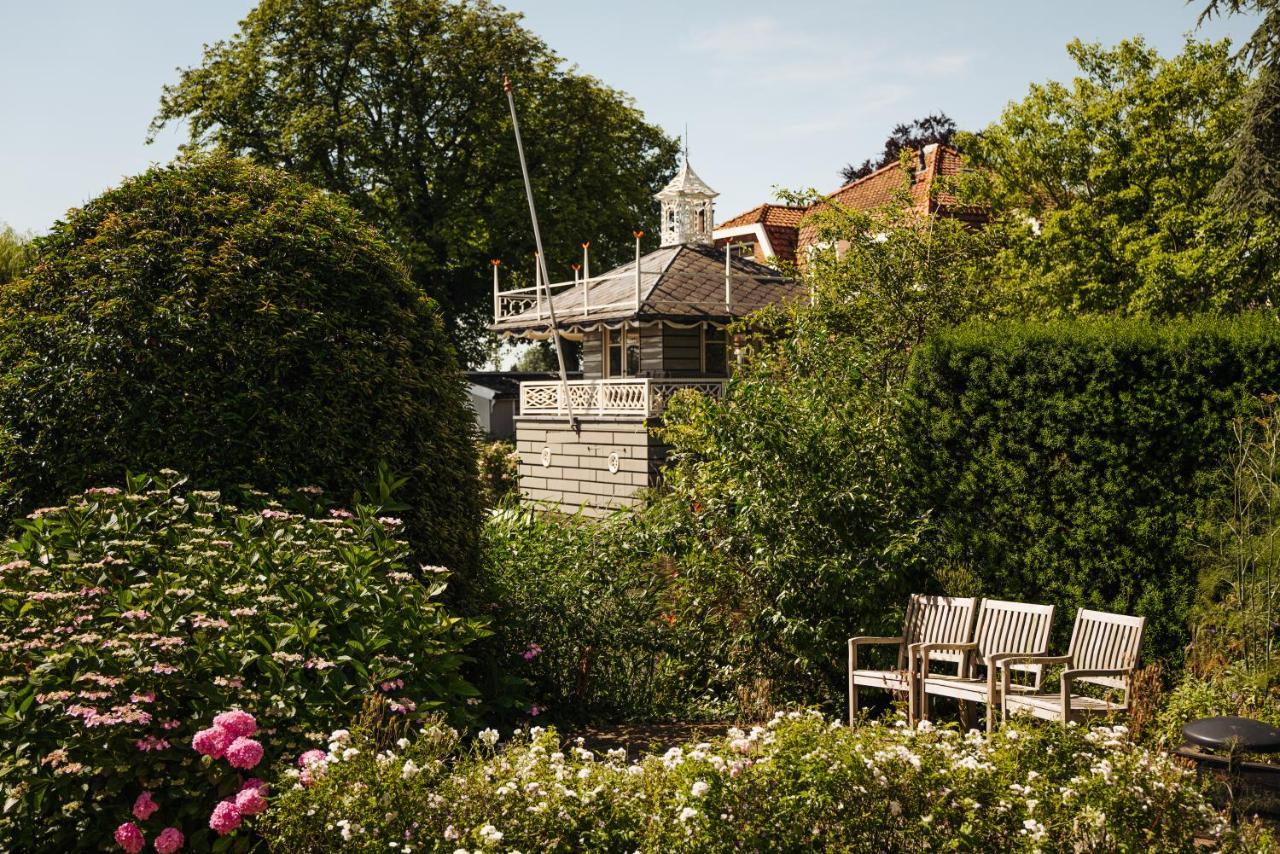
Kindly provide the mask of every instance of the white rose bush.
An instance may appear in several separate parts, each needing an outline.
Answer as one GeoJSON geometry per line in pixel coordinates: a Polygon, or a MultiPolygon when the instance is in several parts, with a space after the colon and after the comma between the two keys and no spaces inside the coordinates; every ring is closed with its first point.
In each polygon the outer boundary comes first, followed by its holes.
{"type": "Polygon", "coordinates": [[[292,773],[290,784],[281,784],[262,829],[273,849],[425,852],[666,851],[880,851],[961,850],[1069,852],[1259,850],[1270,841],[1255,830],[1232,831],[1209,803],[1194,774],[1167,756],[1136,745],[1123,727],[1064,727],[1015,722],[993,735],[898,722],[864,722],[851,728],[809,711],[781,714],[765,726],[732,730],[714,742],[691,744],[631,761],[623,749],[597,754],[578,741],[565,744],[552,729],[519,729],[498,745],[491,736],[468,741],[441,721],[429,722],[406,740],[358,728],[349,736],[358,753],[328,750],[320,773],[292,773]]]}

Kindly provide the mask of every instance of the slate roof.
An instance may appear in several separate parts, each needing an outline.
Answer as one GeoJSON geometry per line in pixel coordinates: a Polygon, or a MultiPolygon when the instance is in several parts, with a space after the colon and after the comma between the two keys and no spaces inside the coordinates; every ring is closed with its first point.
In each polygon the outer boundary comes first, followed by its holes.
{"type": "MultiPolygon", "coordinates": [[[[635,261],[627,263],[592,281],[588,294],[588,312],[584,317],[582,288],[571,288],[552,297],[560,330],[590,331],[601,324],[612,325],[622,322],[648,322],[666,320],[685,322],[709,321],[723,323],[766,306],[805,294],[803,285],[780,275],[775,269],[735,254],[731,256],[732,314],[725,307],[725,250],[702,245],[685,244],[657,249],[641,258],[640,307],[636,309],[635,261]]],[[[489,328],[505,336],[536,336],[550,332],[550,320],[538,318],[536,310],[532,309],[512,317],[506,317],[489,328]]]]}

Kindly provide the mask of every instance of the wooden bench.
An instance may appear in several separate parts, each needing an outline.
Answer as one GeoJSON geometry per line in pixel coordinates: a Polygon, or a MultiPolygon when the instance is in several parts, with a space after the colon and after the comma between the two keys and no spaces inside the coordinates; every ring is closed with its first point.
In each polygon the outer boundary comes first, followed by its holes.
{"type": "MultiPolygon", "coordinates": [[[[988,733],[993,729],[996,705],[999,701],[1000,689],[996,676],[999,662],[1022,655],[1046,655],[1055,606],[986,599],[979,605],[973,639],[959,643],[923,643],[916,646],[920,719],[929,719],[928,695],[952,697],[963,702],[965,725],[972,725],[971,703],[985,703],[987,708],[986,723],[988,733]],[[930,673],[930,665],[939,652],[957,652],[963,655],[958,674],[930,673]]],[[[1031,681],[1011,684],[1008,690],[1027,693],[1037,693],[1042,686],[1044,667],[1039,664],[1012,664],[1008,667],[1028,677],[1031,681]]]]}
{"type": "Polygon", "coordinates": [[[1001,702],[1004,713],[1025,711],[1036,717],[1065,723],[1129,709],[1133,673],[1137,665],[1146,618],[1079,609],[1066,655],[1057,656],[1033,655],[1004,657],[996,666],[1001,669],[1001,702]],[[1045,665],[1063,664],[1066,668],[1061,674],[1059,691],[1054,693],[1019,694],[1010,690],[1010,668],[1016,664],[1032,664],[1045,665]],[[1121,692],[1121,701],[1074,693],[1075,683],[1086,683],[1121,692]]]}
{"type": "MultiPolygon", "coordinates": [[[[915,669],[911,648],[922,643],[948,644],[968,641],[971,635],[976,614],[977,599],[918,595],[911,595],[904,620],[903,635],[896,637],[855,637],[848,640],[848,667],[849,719],[851,724],[856,720],[859,688],[870,687],[908,695],[908,719],[914,724],[916,712],[915,669]],[[891,645],[897,647],[897,668],[889,670],[859,669],[858,648],[866,645],[891,645]]],[[[953,663],[959,668],[965,653],[942,650],[933,659],[953,663]]]]}

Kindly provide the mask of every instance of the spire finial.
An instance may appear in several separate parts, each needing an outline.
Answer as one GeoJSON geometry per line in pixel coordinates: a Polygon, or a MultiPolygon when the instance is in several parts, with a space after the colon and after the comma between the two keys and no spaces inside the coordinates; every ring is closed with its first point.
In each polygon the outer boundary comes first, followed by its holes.
{"type": "Polygon", "coordinates": [[[688,133],[688,126],[686,121],[684,128],[684,159],[686,166],[689,158],[688,133]]]}

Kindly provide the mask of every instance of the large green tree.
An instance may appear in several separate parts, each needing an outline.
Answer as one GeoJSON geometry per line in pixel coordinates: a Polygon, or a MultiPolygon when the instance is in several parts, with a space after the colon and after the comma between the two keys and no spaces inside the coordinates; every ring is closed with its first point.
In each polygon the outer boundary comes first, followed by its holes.
{"type": "Polygon", "coordinates": [[[505,258],[516,276],[531,277],[533,243],[502,82],[505,74],[514,81],[552,275],[569,278],[568,264],[581,254],[580,242],[592,239],[597,269],[625,258],[635,227],[654,233],[656,212],[650,196],[669,175],[678,145],[645,119],[627,96],[572,68],[520,23],[520,17],[484,0],[264,0],[242,22],[238,34],[207,47],[200,65],[181,71],[179,81],[164,90],[152,132],[173,121],[186,121],[192,147],[217,145],[290,170],[323,187],[346,194],[401,248],[416,283],[441,304],[464,358],[482,362],[491,307],[488,258],[505,258]]]}
{"type": "Polygon", "coordinates": [[[1033,85],[1025,98],[1008,106],[999,120],[978,134],[961,134],[958,140],[975,168],[964,177],[964,192],[990,208],[994,228],[1003,231],[1008,246],[996,259],[993,276],[1006,287],[1018,312],[1042,318],[1104,312],[1158,317],[1203,312],[1232,312],[1277,301],[1277,268],[1280,255],[1280,230],[1264,210],[1233,210],[1213,193],[1231,164],[1229,142],[1241,119],[1241,97],[1249,80],[1226,44],[1189,41],[1179,56],[1164,58],[1137,38],[1111,48],[1074,42],[1067,48],[1082,72],[1072,82],[1033,85]]]}

